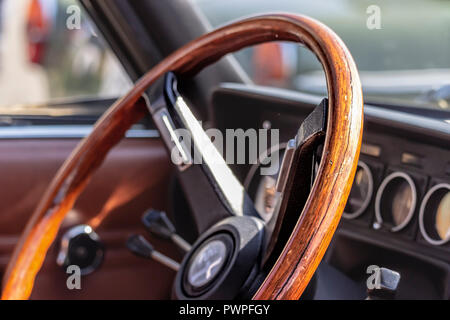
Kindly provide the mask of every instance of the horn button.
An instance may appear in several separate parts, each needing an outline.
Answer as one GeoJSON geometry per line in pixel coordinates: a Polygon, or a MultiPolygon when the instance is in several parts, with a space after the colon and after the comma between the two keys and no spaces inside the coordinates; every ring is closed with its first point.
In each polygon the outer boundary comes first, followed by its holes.
{"type": "Polygon", "coordinates": [[[230,217],[215,225],[195,242],[191,251],[184,257],[180,270],[176,276],[173,293],[175,298],[183,300],[190,299],[233,299],[243,293],[241,288],[247,288],[259,270],[263,233],[263,222],[259,219],[252,217],[230,217]]]}
{"type": "Polygon", "coordinates": [[[233,253],[234,245],[232,237],[224,232],[223,234],[219,234],[204,242],[195,253],[187,266],[187,271],[185,274],[184,285],[192,291],[194,292],[198,292],[212,284],[227,263],[231,254],[233,253]]]}

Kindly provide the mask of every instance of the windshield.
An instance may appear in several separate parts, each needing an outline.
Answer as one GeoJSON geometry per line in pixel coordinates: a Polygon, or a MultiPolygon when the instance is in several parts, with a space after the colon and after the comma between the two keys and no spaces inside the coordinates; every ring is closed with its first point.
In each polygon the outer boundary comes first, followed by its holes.
{"type": "MultiPolygon", "coordinates": [[[[217,27],[230,21],[245,16],[269,12],[288,12],[308,15],[328,25],[342,38],[352,54],[359,69],[363,87],[365,101],[372,102],[440,109],[450,111],[450,0],[398,0],[394,1],[334,0],[226,0],[194,0],[213,26],[217,27]]],[[[275,85],[314,94],[326,94],[326,85],[323,71],[315,56],[306,49],[291,43],[270,43],[242,50],[236,54],[237,59],[256,84],[275,85]]]]}

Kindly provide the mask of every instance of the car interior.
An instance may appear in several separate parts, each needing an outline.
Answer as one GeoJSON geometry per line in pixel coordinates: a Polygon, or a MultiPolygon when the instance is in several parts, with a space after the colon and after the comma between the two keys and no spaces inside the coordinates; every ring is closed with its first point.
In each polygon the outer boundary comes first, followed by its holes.
{"type": "Polygon", "coordinates": [[[0,0],[0,277],[3,299],[62,300],[145,299],[293,299],[318,300],[413,299],[450,300],[450,1],[316,1],[118,0],[0,0]],[[76,265],[81,273],[81,289],[69,287],[70,266],[76,265]],[[192,134],[192,146],[178,132],[192,134]],[[200,162],[190,158],[191,151],[199,154],[200,162]],[[411,26],[420,14],[423,24],[411,26]],[[374,287],[370,284],[372,273],[377,275],[374,287]],[[218,151],[218,139],[225,147],[218,151]],[[256,140],[268,136],[262,144],[256,140]]]}

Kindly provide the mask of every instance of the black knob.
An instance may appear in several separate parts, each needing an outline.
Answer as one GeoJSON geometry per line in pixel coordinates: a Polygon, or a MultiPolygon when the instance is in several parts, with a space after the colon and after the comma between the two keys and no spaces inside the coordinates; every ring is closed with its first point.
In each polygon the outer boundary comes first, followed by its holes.
{"type": "Polygon", "coordinates": [[[165,212],[160,211],[152,209],[143,214],[142,220],[143,223],[150,233],[162,238],[169,240],[176,231],[175,227],[168,218],[165,212]]]}
{"type": "Polygon", "coordinates": [[[166,266],[175,271],[178,271],[179,267],[179,263],[157,251],[153,247],[143,236],[139,235],[133,235],[128,238],[126,244],[127,248],[131,251],[136,255],[143,258],[150,259],[154,260],[166,266]]]}
{"type": "Polygon", "coordinates": [[[170,240],[174,243],[185,252],[189,252],[191,249],[191,245],[185,240],[177,234],[174,226],[168,218],[165,212],[160,211],[152,209],[145,213],[142,217],[142,222],[149,232],[151,234],[166,240],[170,240]]]}
{"type": "Polygon", "coordinates": [[[152,253],[154,250],[153,246],[142,236],[140,235],[133,235],[128,238],[128,239],[126,244],[128,249],[134,253],[136,255],[145,258],[150,258],[152,257],[152,253]]]}
{"type": "Polygon", "coordinates": [[[57,264],[65,268],[71,265],[75,265],[79,267],[83,276],[90,273],[100,266],[104,256],[104,247],[97,233],[88,225],[79,225],[72,228],[63,235],[61,242],[60,250],[57,259],[57,264]]]}

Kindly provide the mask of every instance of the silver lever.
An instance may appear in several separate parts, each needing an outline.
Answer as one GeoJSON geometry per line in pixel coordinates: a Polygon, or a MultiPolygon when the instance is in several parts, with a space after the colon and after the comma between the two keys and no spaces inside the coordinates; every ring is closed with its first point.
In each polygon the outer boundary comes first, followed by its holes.
{"type": "Polygon", "coordinates": [[[143,214],[142,221],[149,232],[151,234],[158,237],[163,239],[170,240],[174,243],[185,252],[189,252],[192,246],[185,240],[177,234],[174,226],[168,218],[165,212],[160,211],[152,209],[143,214]]]}
{"type": "Polygon", "coordinates": [[[177,272],[180,268],[180,264],[172,259],[155,250],[151,244],[141,235],[132,235],[127,241],[126,246],[127,244],[128,249],[138,256],[143,258],[152,259],[177,272]]]}

